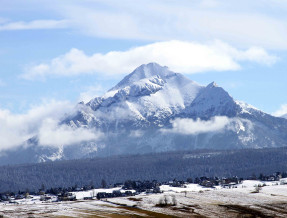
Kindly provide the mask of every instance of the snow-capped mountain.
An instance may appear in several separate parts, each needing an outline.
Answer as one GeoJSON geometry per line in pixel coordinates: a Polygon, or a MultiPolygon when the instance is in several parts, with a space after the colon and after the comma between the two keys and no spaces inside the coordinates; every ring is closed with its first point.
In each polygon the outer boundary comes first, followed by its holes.
{"type": "Polygon", "coordinates": [[[97,156],[104,156],[118,154],[143,153],[176,150],[209,149],[230,149],[276,147],[287,146],[287,120],[269,115],[243,102],[235,101],[223,88],[219,87],[213,82],[206,86],[199,85],[181,74],[170,71],[167,67],[163,67],[155,63],[140,66],[102,96],[92,99],[86,104],[82,102],[78,104],[74,113],[67,115],[60,124],[70,126],[75,129],[82,128],[101,132],[103,136],[98,140],[93,140],[68,146],[38,148],[37,143],[37,136],[31,141],[29,149],[34,151],[34,159],[38,161],[79,158],[97,156]]]}
{"type": "Polygon", "coordinates": [[[172,117],[183,112],[194,100],[204,87],[199,85],[180,74],[169,71],[167,67],[162,67],[154,63],[138,67],[134,72],[127,76],[113,88],[108,91],[104,96],[93,99],[86,104],[81,104],[76,114],[67,118],[65,122],[71,125],[81,127],[79,126],[96,127],[104,131],[107,130],[117,130],[119,126],[124,125],[124,128],[127,129],[159,127],[165,124],[172,117]]]}

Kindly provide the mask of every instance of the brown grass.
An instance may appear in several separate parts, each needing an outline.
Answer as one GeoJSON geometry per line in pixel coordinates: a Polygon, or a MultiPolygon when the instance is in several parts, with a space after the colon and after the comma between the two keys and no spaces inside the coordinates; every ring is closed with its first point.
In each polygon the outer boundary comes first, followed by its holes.
{"type": "Polygon", "coordinates": [[[126,199],[137,202],[142,201],[142,198],[135,198],[131,197],[126,199]]]}
{"type": "Polygon", "coordinates": [[[244,217],[255,217],[268,218],[272,218],[276,216],[272,216],[264,214],[263,212],[249,207],[248,206],[238,205],[220,205],[218,206],[223,207],[227,209],[228,210],[236,211],[240,215],[244,217]]]}
{"type": "Polygon", "coordinates": [[[147,217],[162,218],[175,218],[178,216],[164,214],[155,212],[142,209],[135,207],[118,207],[120,208],[131,211],[143,214],[143,216],[138,215],[134,215],[134,214],[130,217],[144,217],[149,216],[147,217]]]}

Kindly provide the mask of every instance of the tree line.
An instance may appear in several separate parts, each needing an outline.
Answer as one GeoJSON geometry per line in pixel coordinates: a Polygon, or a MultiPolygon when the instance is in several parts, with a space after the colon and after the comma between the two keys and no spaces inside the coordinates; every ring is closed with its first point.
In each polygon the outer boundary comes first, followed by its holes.
{"type": "Polygon", "coordinates": [[[277,171],[284,172],[287,170],[287,148],[270,148],[268,149],[248,149],[228,151],[207,150],[195,151],[182,151],[136,155],[116,156],[101,158],[95,158],[76,160],[59,161],[33,164],[27,164],[4,166],[0,166],[0,192],[26,190],[34,191],[39,189],[43,184],[47,189],[55,187],[82,187],[86,185],[92,185],[95,187],[101,187],[104,179],[107,186],[129,180],[133,181],[156,180],[160,182],[176,179],[181,180],[205,176],[206,177],[231,177],[236,176],[246,178],[255,173],[258,177],[260,173],[267,175],[277,171]]]}

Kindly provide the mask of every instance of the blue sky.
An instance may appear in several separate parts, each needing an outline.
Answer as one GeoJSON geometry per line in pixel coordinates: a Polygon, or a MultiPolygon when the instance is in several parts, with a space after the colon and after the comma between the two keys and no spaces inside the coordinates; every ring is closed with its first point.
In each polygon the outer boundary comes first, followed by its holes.
{"type": "Polygon", "coordinates": [[[141,0],[137,1],[127,0],[118,1],[112,0],[64,0],[60,1],[48,0],[39,1],[33,0],[0,0],[0,110],[12,117],[26,116],[37,108],[59,105],[73,105],[82,100],[86,101],[105,92],[140,64],[153,61],[168,66],[173,70],[184,74],[191,79],[204,85],[214,81],[230,93],[235,99],[244,101],[266,112],[278,115],[287,113],[287,77],[286,73],[287,61],[287,0],[256,0],[252,1],[214,0],[141,0]]]}

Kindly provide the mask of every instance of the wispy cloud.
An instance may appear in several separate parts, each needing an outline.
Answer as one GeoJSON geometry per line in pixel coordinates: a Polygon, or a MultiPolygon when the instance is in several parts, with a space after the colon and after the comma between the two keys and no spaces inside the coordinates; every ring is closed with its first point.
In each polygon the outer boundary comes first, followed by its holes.
{"type": "Polygon", "coordinates": [[[42,146],[56,146],[54,147],[72,145],[93,140],[95,141],[101,137],[102,137],[102,134],[93,129],[78,128],[74,128],[70,126],[66,125],[58,125],[58,121],[49,118],[44,120],[39,130],[39,132],[37,136],[39,137],[39,144],[42,146]]]}
{"type": "Polygon", "coordinates": [[[74,106],[70,102],[64,101],[56,101],[52,100],[33,107],[27,112],[23,114],[14,114],[7,110],[0,110],[0,151],[5,150],[12,149],[16,147],[25,145],[25,141],[32,137],[37,135],[39,138],[40,146],[62,146],[67,145],[73,142],[74,143],[91,140],[100,137],[100,133],[89,130],[78,128],[80,129],[74,129],[66,125],[58,125],[59,120],[61,120],[66,113],[73,111],[74,106]]]}
{"type": "Polygon", "coordinates": [[[29,111],[24,114],[14,114],[7,110],[0,110],[0,150],[11,148],[19,145],[30,138],[36,134],[37,129],[41,126],[42,120],[49,117],[58,118],[64,115],[64,111],[69,111],[72,107],[69,102],[50,101],[48,102],[44,102],[40,105],[32,107],[29,111]]]}
{"type": "Polygon", "coordinates": [[[107,90],[105,89],[100,85],[95,84],[94,86],[90,86],[86,88],[86,91],[80,93],[79,101],[82,101],[86,103],[92,99],[96,97],[101,96],[105,93],[103,92],[107,90]]]}
{"type": "Polygon", "coordinates": [[[187,118],[178,118],[172,121],[171,120],[172,128],[170,129],[162,129],[162,132],[167,133],[175,133],[187,135],[191,134],[193,135],[203,133],[219,131],[225,128],[230,122],[229,118],[228,118],[224,116],[216,116],[211,119],[206,121],[204,120],[199,119],[199,118],[195,120],[187,118]]]}
{"type": "Polygon", "coordinates": [[[151,40],[169,40],[173,39],[182,40],[211,40],[217,38],[238,45],[249,47],[254,45],[266,48],[287,49],[287,43],[285,39],[287,31],[286,17],[278,17],[266,12],[271,6],[280,9],[278,5],[266,2],[264,6],[258,1],[251,2],[249,1],[221,1],[211,0],[189,1],[134,1],[126,0],[117,4],[113,1],[96,1],[94,4],[90,2],[85,4],[71,4],[63,5],[57,10],[59,14],[69,20],[73,23],[73,28],[82,33],[97,37],[151,40]],[[246,5],[250,6],[247,10],[246,5]]]}
{"type": "Polygon", "coordinates": [[[0,26],[0,31],[17,30],[26,30],[45,29],[52,29],[67,28],[69,23],[69,21],[65,20],[35,20],[27,22],[22,21],[14,22],[9,22],[1,23],[0,26]]]}
{"type": "Polygon", "coordinates": [[[228,44],[218,40],[205,44],[194,42],[178,41],[174,40],[172,41],[154,43],[143,46],[132,48],[126,51],[112,51],[105,54],[97,53],[89,56],[79,49],[72,49],[67,53],[51,60],[45,63],[41,63],[37,65],[33,65],[26,68],[25,72],[21,77],[25,79],[43,79],[48,76],[73,76],[73,75],[98,73],[104,75],[127,74],[143,63],[156,62],[162,65],[168,66],[173,71],[189,74],[210,71],[217,71],[236,70],[240,69],[240,62],[247,61],[270,65],[278,61],[276,56],[268,54],[264,49],[256,47],[252,47],[246,50],[240,50],[233,47],[228,44]]]}
{"type": "Polygon", "coordinates": [[[22,1],[16,0],[8,3],[11,11],[11,8],[19,14],[21,11],[21,7],[30,12],[29,21],[21,21],[5,22],[0,25],[1,30],[39,29],[50,28],[68,28],[79,34],[79,33],[97,37],[119,39],[134,39],[139,40],[166,41],[175,39],[180,40],[207,40],[220,39],[236,45],[247,47],[254,46],[258,46],[269,49],[287,49],[287,43],[285,39],[287,34],[286,10],[287,6],[286,1],[279,0],[265,1],[258,0],[250,1],[244,0],[240,1],[232,0],[204,0],[192,1],[184,0],[180,1],[150,0],[140,0],[136,1],[128,0],[117,1],[109,0],[100,0],[92,1],[88,0],[78,1],[71,1],[67,0],[59,1],[55,5],[53,1],[43,0],[40,8],[34,1],[22,1]],[[47,17],[57,17],[57,19],[45,20],[36,17],[39,13],[43,13],[47,17]]]}
{"type": "Polygon", "coordinates": [[[283,116],[287,118],[287,104],[282,104],[284,105],[281,105],[279,109],[273,113],[273,115],[279,117],[283,116]]]}
{"type": "Polygon", "coordinates": [[[217,116],[213,117],[208,120],[203,120],[199,118],[196,119],[196,120],[188,118],[177,118],[171,121],[172,127],[173,128],[166,129],[168,128],[161,129],[161,132],[166,134],[167,133],[173,133],[187,135],[195,135],[203,133],[215,132],[219,132],[225,130],[225,129],[233,131],[239,133],[240,131],[247,132],[251,129],[253,128],[253,127],[252,123],[248,120],[237,118],[231,118],[224,116],[217,116]]]}

